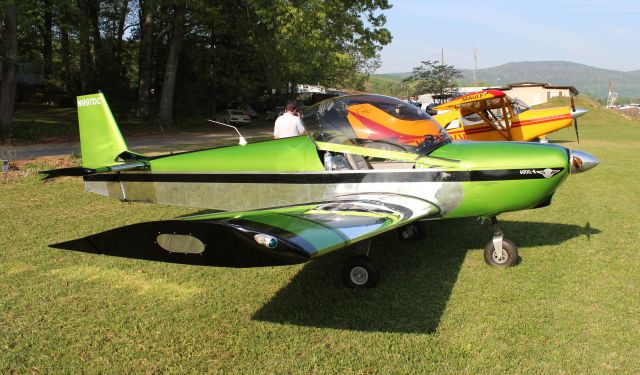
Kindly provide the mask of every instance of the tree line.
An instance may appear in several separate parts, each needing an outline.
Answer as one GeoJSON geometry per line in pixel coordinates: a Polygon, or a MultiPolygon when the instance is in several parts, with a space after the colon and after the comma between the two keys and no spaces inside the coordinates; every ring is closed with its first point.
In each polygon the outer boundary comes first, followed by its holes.
{"type": "Polygon", "coordinates": [[[383,11],[392,7],[386,0],[37,0],[2,0],[2,71],[0,91],[0,126],[10,127],[16,80],[20,67],[37,66],[43,85],[29,95],[39,95],[44,101],[73,107],[76,95],[102,91],[119,111],[135,112],[141,118],[157,118],[165,127],[174,124],[174,114],[215,113],[219,107],[233,101],[254,102],[273,93],[288,96],[299,82],[339,88],[359,88],[379,63],[379,52],[391,39],[383,11]]]}

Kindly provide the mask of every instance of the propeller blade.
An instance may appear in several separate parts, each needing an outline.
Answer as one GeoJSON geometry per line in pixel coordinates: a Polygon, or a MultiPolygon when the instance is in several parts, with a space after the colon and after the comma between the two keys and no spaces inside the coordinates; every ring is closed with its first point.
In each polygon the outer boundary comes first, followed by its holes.
{"type": "Polygon", "coordinates": [[[573,108],[571,112],[571,115],[573,119],[576,136],[578,142],[579,144],[579,134],[578,127],[577,118],[583,115],[588,112],[586,109],[580,108],[573,108]]]}

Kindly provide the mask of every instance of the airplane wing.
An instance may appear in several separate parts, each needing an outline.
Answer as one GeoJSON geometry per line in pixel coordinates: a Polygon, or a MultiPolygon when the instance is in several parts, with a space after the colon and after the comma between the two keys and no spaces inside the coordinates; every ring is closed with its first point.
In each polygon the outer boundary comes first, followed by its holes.
{"type": "Polygon", "coordinates": [[[223,212],[184,217],[173,220],[139,223],[50,246],[58,248],[132,258],[178,263],[234,267],[250,267],[280,265],[301,263],[423,218],[434,217],[440,213],[440,209],[432,203],[415,197],[393,194],[359,194],[343,196],[329,201],[243,212],[223,212]]]}
{"type": "Polygon", "coordinates": [[[490,99],[505,97],[506,94],[502,91],[498,90],[484,90],[482,91],[476,92],[465,95],[439,105],[433,108],[434,109],[439,111],[444,110],[450,110],[459,107],[464,104],[487,100],[490,99]]]}

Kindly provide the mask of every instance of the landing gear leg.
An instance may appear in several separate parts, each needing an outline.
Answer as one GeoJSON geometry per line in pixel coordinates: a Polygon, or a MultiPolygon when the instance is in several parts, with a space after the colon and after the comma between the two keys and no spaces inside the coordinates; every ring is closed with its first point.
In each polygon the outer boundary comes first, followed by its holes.
{"type": "Polygon", "coordinates": [[[491,217],[493,228],[493,239],[487,243],[484,250],[484,259],[486,263],[492,266],[503,267],[507,267],[512,266],[516,263],[518,255],[517,250],[517,246],[511,241],[505,237],[500,227],[496,217],[491,217]]]}
{"type": "Polygon", "coordinates": [[[348,259],[343,268],[343,281],[346,286],[354,288],[373,288],[379,283],[379,269],[369,256],[370,250],[370,240],[359,249],[366,250],[366,255],[355,255],[348,259]]]}

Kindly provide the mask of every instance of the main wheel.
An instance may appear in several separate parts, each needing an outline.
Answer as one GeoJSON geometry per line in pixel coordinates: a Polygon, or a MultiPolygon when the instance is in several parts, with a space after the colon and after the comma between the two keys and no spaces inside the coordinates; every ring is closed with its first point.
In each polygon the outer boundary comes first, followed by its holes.
{"type": "Polygon", "coordinates": [[[426,234],[426,230],[424,224],[420,222],[415,222],[405,225],[398,229],[398,234],[400,239],[407,240],[420,240],[425,238],[426,234]]]}
{"type": "Polygon", "coordinates": [[[346,286],[354,288],[371,288],[377,286],[379,279],[379,273],[378,269],[374,263],[369,257],[362,255],[357,255],[348,259],[343,268],[343,280],[346,286]]]}
{"type": "Polygon", "coordinates": [[[487,264],[491,266],[502,267],[508,267],[513,266],[516,262],[518,257],[517,246],[510,240],[504,237],[502,241],[503,242],[502,247],[503,248],[502,257],[498,256],[494,246],[493,241],[489,241],[486,245],[484,251],[484,259],[487,264]]]}

